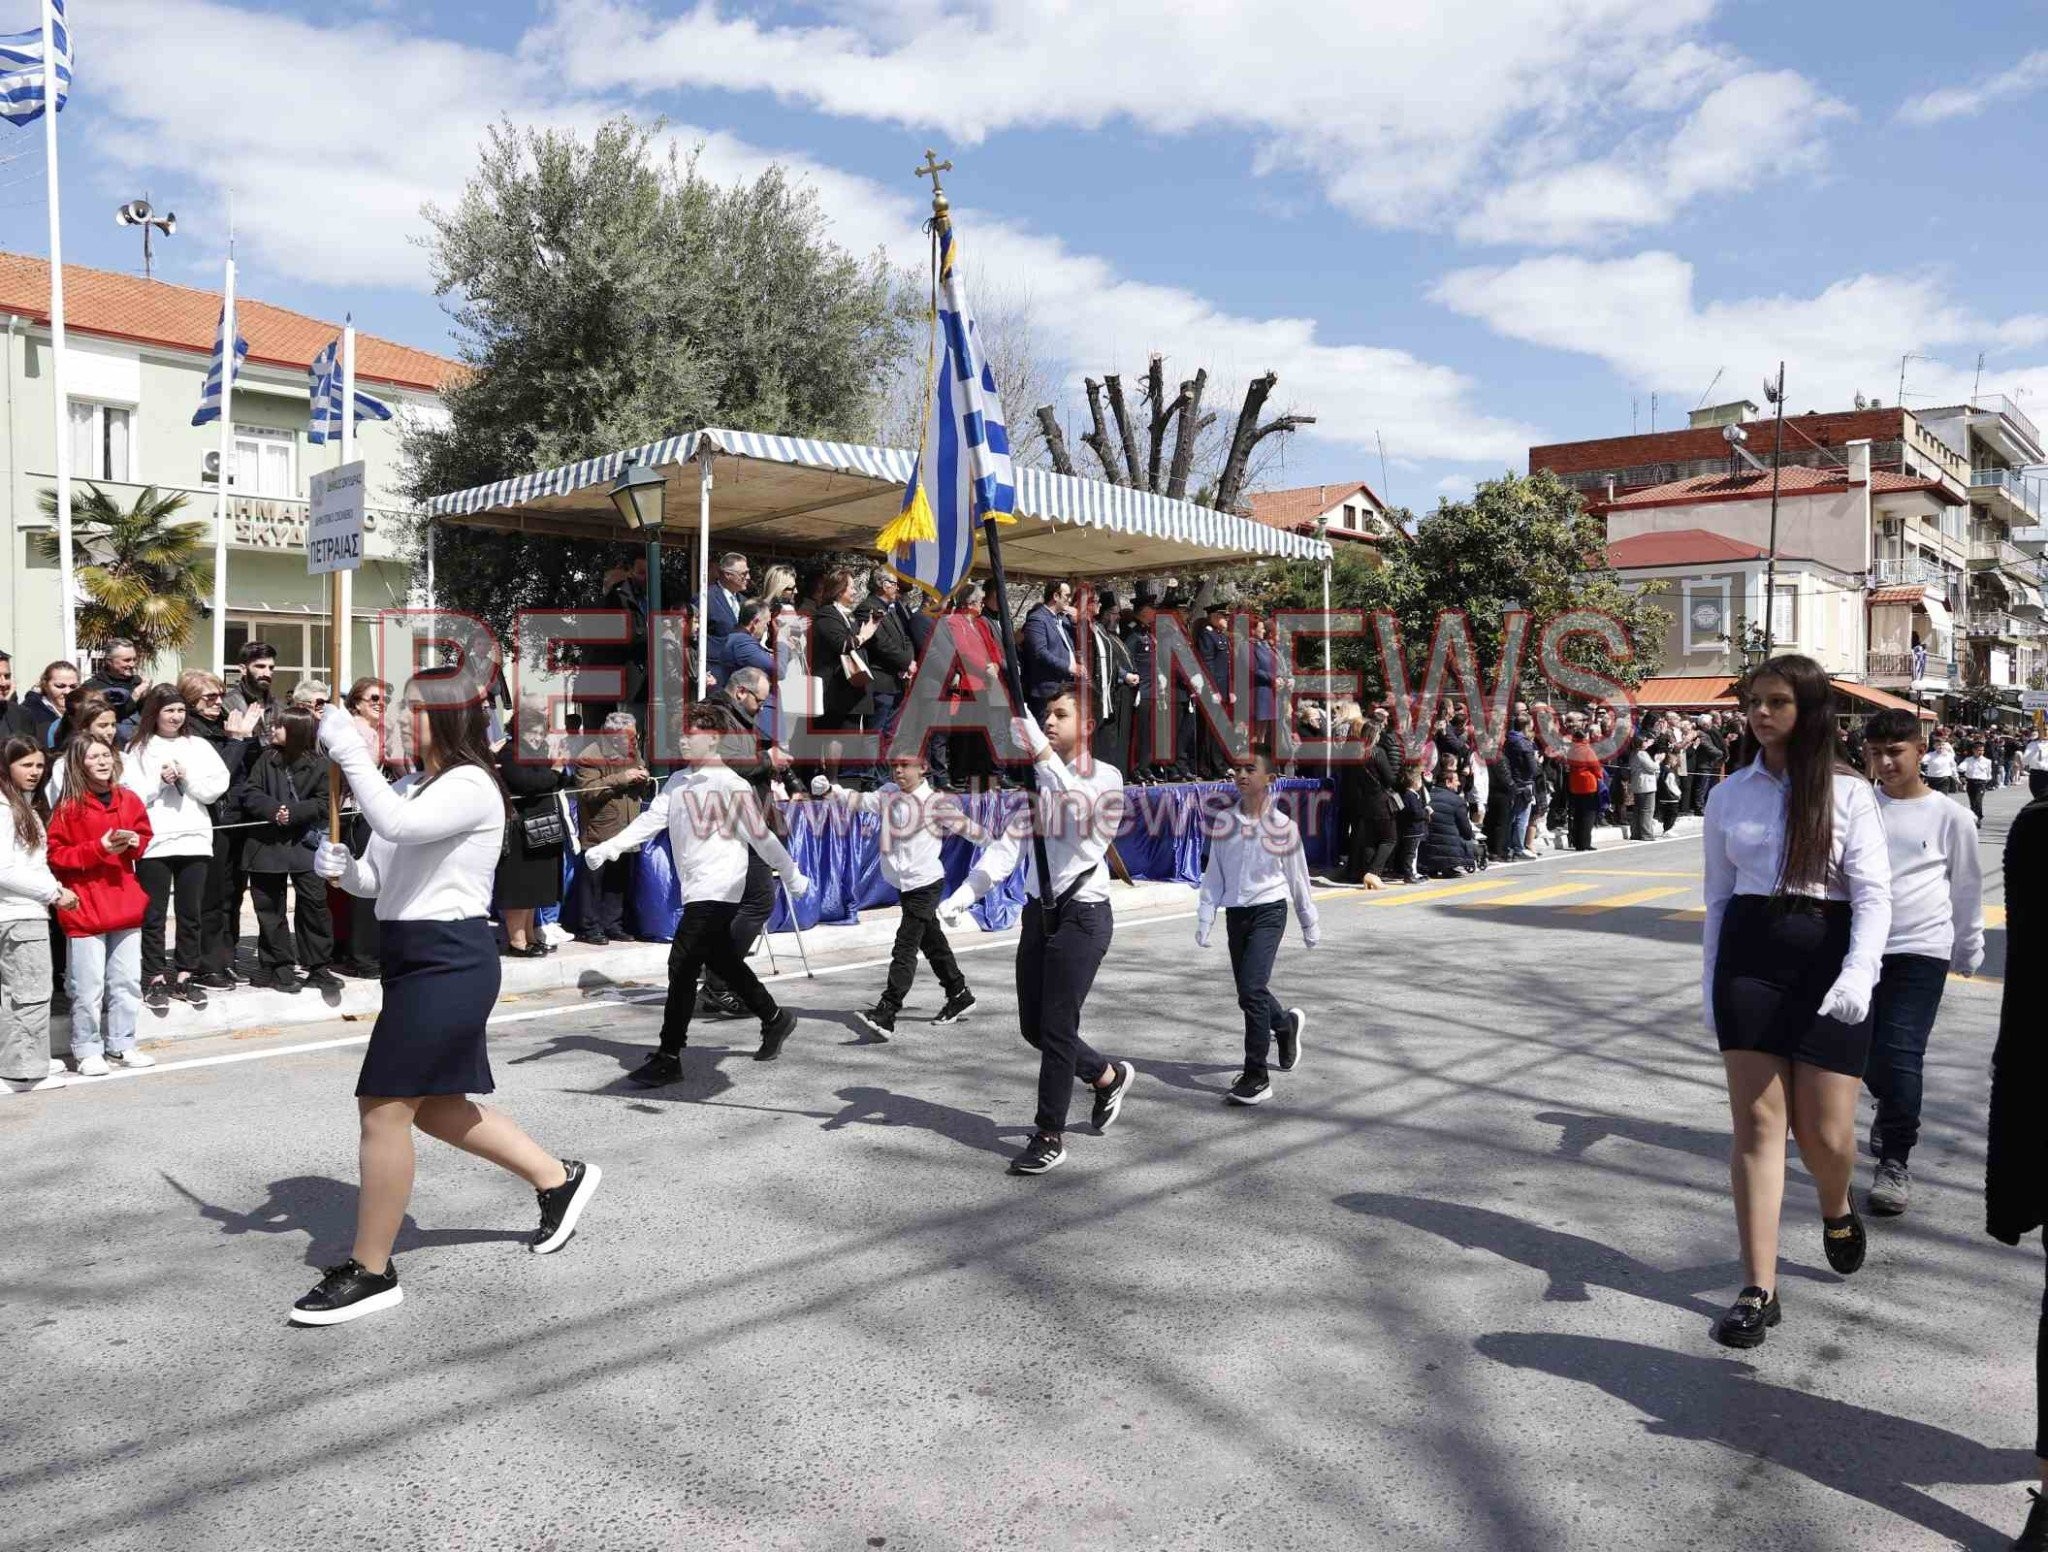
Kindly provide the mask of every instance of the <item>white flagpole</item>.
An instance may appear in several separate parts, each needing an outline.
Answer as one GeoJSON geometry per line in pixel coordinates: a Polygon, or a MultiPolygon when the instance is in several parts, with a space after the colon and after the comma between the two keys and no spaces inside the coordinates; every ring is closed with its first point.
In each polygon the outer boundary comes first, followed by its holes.
{"type": "MultiPolygon", "coordinates": [[[[353,570],[338,571],[337,619],[332,623],[338,637],[332,645],[335,681],[331,688],[335,704],[340,703],[353,679],[352,648],[353,620],[353,570]]],[[[340,440],[340,462],[345,465],[355,459],[356,383],[355,351],[356,339],[351,316],[345,323],[342,340],[341,363],[343,404],[340,440]]]]}
{"type": "Polygon", "coordinates": [[[68,405],[66,335],[61,238],[60,195],[57,124],[58,94],[53,8],[48,0],[40,7],[43,47],[43,84],[48,200],[48,239],[49,247],[56,484],[63,659],[78,664],[71,486],[72,438],[68,405]]]}
{"type": "Polygon", "coordinates": [[[230,516],[230,486],[234,465],[234,443],[232,396],[236,352],[235,271],[230,236],[230,256],[225,263],[221,334],[222,370],[219,423],[220,430],[214,568],[212,656],[215,671],[229,680],[226,659],[228,543],[230,516]]]}

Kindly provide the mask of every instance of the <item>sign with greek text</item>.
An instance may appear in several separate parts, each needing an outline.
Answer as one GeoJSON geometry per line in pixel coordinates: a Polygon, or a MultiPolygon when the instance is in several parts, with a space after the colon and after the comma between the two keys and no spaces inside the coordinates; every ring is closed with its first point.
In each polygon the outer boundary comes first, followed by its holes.
{"type": "Polygon", "coordinates": [[[358,460],[312,475],[306,535],[308,571],[311,576],[361,568],[366,505],[365,461],[358,460]]]}

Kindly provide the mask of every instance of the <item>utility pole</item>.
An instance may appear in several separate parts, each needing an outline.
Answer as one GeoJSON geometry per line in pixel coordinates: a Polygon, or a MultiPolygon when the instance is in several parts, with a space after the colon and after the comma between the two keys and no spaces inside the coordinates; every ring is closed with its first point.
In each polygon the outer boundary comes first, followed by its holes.
{"type": "Polygon", "coordinates": [[[1764,609],[1764,657],[1767,662],[1774,654],[1775,587],[1784,410],[1784,364],[1782,360],[1774,383],[1766,382],[1764,392],[1776,410],[1773,452],[1772,482],[1764,609]]]}

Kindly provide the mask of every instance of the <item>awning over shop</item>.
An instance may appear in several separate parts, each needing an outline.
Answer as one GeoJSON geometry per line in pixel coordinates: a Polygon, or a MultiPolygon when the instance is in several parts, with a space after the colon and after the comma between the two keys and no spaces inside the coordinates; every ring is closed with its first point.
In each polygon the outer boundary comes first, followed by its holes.
{"type": "Polygon", "coordinates": [[[1872,710],[1883,709],[1901,709],[1915,713],[1921,720],[1934,721],[1939,720],[1933,711],[1917,706],[1906,700],[1868,686],[1838,678],[1834,682],[1834,689],[1844,700],[1872,710]]]}
{"type": "Polygon", "coordinates": [[[1737,703],[1732,691],[1735,680],[1728,675],[1651,677],[1634,690],[1636,705],[1648,709],[1734,709],[1737,703]]]}
{"type": "Polygon", "coordinates": [[[1954,629],[1953,616],[1947,605],[1930,590],[1919,602],[1919,606],[1927,616],[1944,649],[1953,641],[1954,629]]]}
{"type": "MultiPolygon", "coordinates": [[[[634,539],[611,506],[608,488],[630,462],[658,470],[668,480],[666,543],[687,546],[699,533],[698,458],[709,455],[709,531],[716,543],[740,550],[752,544],[801,550],[865,549],[897,514],[915,454],[902,450],[708,428],[585,461],[432,498],[428,513],[446,522],[615,543],[634,539]]],[[[1006,567],[1028,575],[1119,574],[1164,570],[1231,557],[1269,557],[1328,562],[1329,543],[1239,516],[1090,479],[1019,467],[1017,474],[1017,524],[1002,533],[1006,567]]]]}

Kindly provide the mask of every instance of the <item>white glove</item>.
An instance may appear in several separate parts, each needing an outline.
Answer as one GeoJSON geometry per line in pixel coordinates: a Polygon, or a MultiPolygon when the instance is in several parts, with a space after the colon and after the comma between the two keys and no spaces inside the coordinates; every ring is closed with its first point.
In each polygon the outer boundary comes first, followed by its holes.
{"type": "Polygon", "coordinates": [[[1050,747],[1047,737],[1035,718],[1027,714],[1012,719],[1011,728],[1013,740],[1028,753],[1034,761],[1040,758],[1050,747]]]}
{"type": "Polygon", "coordinates": [[[360,729],[354,717],[340,706],[330,705],[322,715],[318,725],[318,745],[323,752],[340,760],[352,751],[367,756],[360,729]]]}
{"type": "Polygon", "coordinates": [[[1304,931],[1304,944],[1307,949],[1314,950],[1320,945],[1320,934],[1319,929],[1312,931],[1304,931]]]}
{"type": "Polygon", "coordinates": [[[1954,973],[1964,976],[1974,976],[1984,961],[1984,949],[1981,942],[1967,953],[1958,953],[1951,966],[1954,973]]]}
{"type": "Polygon", "coordinates": [[[1196,926],[1195,941],[1198,948],[1207,949],[1210,945],[1211,924],[1207,922],[1201,922],[1196,926]]]}
{"type": "Polygon", "coordinates": [[[614,860],[616,854],[607,849],[607,842],[585,848],[582,857],[583,866],[587,868],[602,868],[614,860]]]}
{"type": "Polygon", "coordinates": [[[973,903],[970,891],[964,885],[940,901],[937,913],[942,926],[950,928],[955,926],[973,903]]]}
{"type": "Polygon", "coordinates": [[[1845,976],[1834,983],[1818,1010],[1818,1016],[1832,1018],[1851,1025],[1861,1024],[1869,1015],[1871,998],[1869,990],[1850,986],[1845,976]]]}
{"type": "Polygon", "coordinates": [[[821,799],[827,796],[831,789],[831,783],[824,775],[818,775],[813,778],[810,784],[810,792],[812,797],[821,799]]]}
{"type": "Polygon", "coordinates": [[[782,879],[785,889],[792,902],[803,899],[811,891],[811,881],[800,871],[794,871],[782,879]]]}
{"type": "Polygon", "coordinates": [[[342,878],[352,858],[351,850],[347,845],[330,841],[322,841],[316,849],[313,861],[313,870],[317,876],[329,881],[337,881],[342,878]]]}

